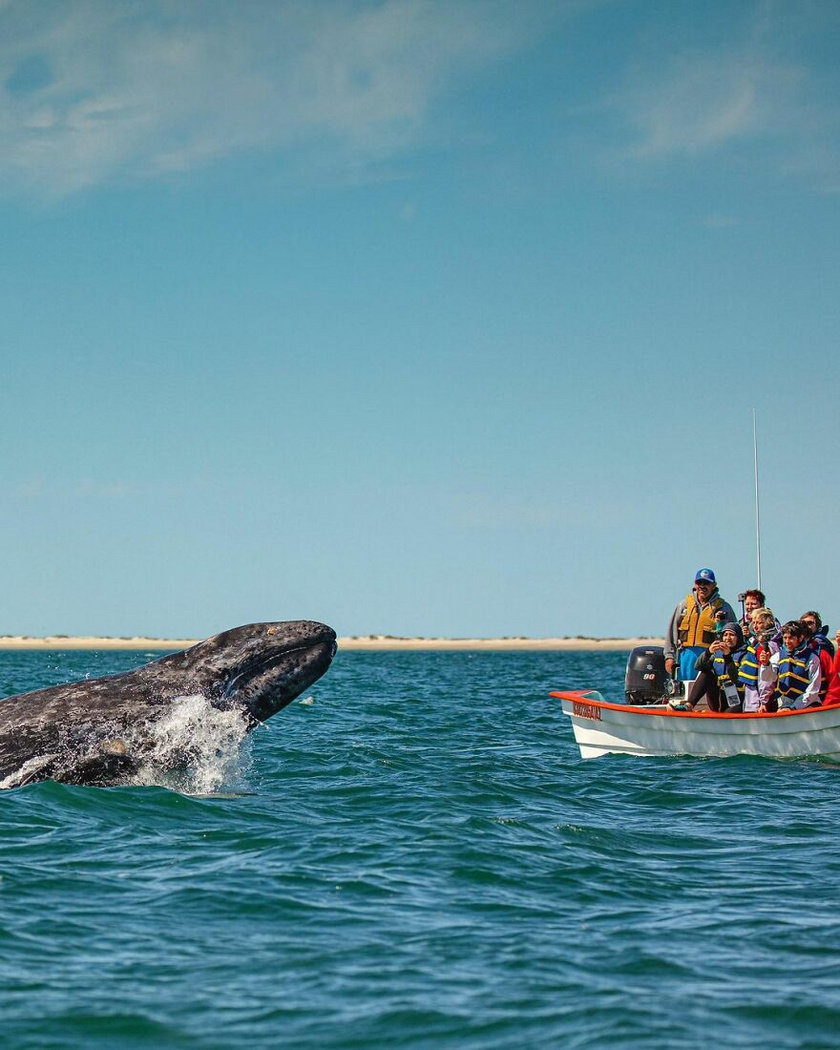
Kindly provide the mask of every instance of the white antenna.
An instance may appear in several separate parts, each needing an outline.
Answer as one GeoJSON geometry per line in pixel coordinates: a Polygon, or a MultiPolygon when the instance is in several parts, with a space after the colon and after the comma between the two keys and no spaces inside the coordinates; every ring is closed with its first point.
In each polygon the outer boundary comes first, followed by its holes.
{"type": "Polygon", "coordinates": [[[761,591],[761,557],[760,534],[760,513],[759,490],[758,462],[757,441],[756,416],[756,410],[753,409],[754,462],[755,496],[756,538],[757,574],[757,588],[761,591]]]}

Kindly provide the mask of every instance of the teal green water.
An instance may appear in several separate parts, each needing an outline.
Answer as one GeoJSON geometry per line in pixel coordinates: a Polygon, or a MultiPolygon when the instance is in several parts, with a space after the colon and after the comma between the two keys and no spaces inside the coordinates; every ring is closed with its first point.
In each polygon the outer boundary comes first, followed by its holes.
{"type": "MultiPolygon", "coordinates": [[[[340,653],[327,676],[311,688],[311,702],[295,704],[251,736],[226,793],[197,798],[160,787],[76,788],[46,783],[0,793],[0,1044],[4,1048],[258,1047],[342,1048],[705,1047],[836,1047],[840,1038],[840,769],[815,763],[610,757],[583,763],[551,688],[595,686],[621,694],[623,654],[491,653],[340,653]]],[[[0,695],[129,667],[147,658],[137,653],[1,653],[0,695]]]]}

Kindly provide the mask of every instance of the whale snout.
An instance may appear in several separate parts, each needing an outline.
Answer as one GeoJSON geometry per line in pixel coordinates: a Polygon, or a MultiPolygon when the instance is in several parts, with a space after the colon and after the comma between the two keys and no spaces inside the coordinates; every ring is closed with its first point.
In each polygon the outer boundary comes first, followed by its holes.
{"type": "Polygon", "coordinates": [[[337,638],[336,633],[332,628],[327,625],[313,622],[311,626],[315,629],[312,632],[313,644],[324,643],[327,648],[329,662],[334,658],[338,650],[337,638]]]}
{"type": "Polygon", "coordinates": [[[294,621],[285,623],[250,625],[250,639],[246,656],[227,679],[224,689],[225,701],[241,704],[256,721],[263,722],[290,703],[327,671],[337,651],[336,633],[331,627],[315,621],[294,621]]]}

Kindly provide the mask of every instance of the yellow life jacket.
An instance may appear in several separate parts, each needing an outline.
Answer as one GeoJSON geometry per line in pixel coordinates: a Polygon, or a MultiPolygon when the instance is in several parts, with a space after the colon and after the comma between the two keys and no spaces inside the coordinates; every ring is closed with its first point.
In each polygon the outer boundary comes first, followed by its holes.
{"type": "Polygon", "coordinates": [[[716,639],[715,622],[715,615],[723,606],[724,602],[719,594],[707,605],[701,608],[692,593],[687,596],[685,604],[685,612],[678,626],[678,636],[682,646],[700,646],[707,647],[716,639]]]}

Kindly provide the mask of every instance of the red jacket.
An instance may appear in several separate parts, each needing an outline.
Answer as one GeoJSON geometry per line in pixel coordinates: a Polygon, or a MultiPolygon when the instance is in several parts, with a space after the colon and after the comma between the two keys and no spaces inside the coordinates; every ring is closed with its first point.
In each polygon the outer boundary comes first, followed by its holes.
{"type": "MultiPolygon", "coordinates": [[[[840,705],[840,651],[839,649],[832,662],[831,668],[827,676],[828,686],[827,693],[823,702],[823,706],[833,706],[840,705]]],[[[822,653],[821,655],[821,668],[822,666],[822,653]]]]}

